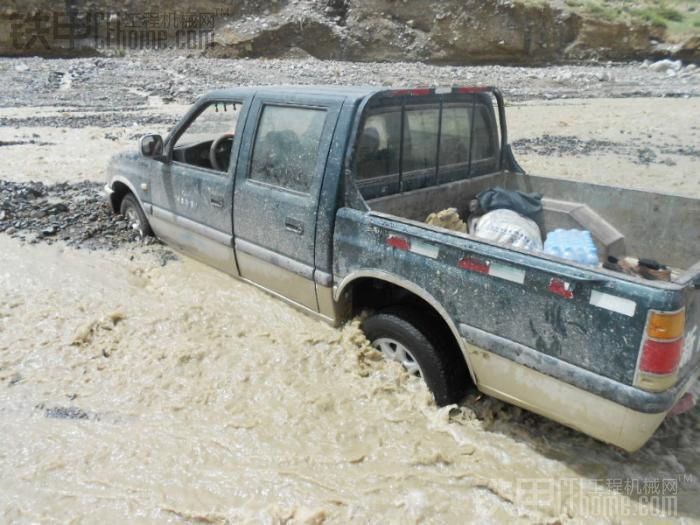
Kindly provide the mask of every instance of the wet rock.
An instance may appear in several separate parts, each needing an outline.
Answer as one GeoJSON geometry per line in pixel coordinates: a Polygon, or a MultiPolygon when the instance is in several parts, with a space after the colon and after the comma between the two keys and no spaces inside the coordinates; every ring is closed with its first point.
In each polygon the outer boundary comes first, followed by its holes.
{"type": "Polygon", "coordinates": [[[660,72],[666,72],[670,71],[677,72],[682,68],[682,61],[678,60],[663,59],[653,63],[648,66],[651,71],[660,72]]]}
{"type": "Polygon", "coordinates": [[[696,63],[700,62],[700,35],[695,34],[689,37],[680,44],[673,54],[675,58],[688,62],[694,62],[696,63]]]}
{"type": "Polygon", "coordinates": [[[40,232],[42,236],[51,236],[56,234],[58,229],[54,226],[48,226],[50,227],[44,229],[40,232]]]}
{"type": "Polygon", "coordinates": [[[657,156],[655,152],[649,148],[642,148],[637,151],[637,163],[646,165],[656,162],[657,156]]]}
{"type": "Polygon", "coordinates": [[[63,419],[83,420],[96,419],[95,416],[76,406],[56,406],[48,407],[42,403],[36,406],[36,408],[44,411],[46,417],[50,418],[63,419]]]}
{"type": "Polygon", "coordinates": [[[64,213],[69,211],[69,207],[64,203],[60,202],[48,206],[46,210],[48,215],[64,213]]]}
{"type": "Polygon", "coordinates": [[[626,143],[594,139],[586,140],[573,136],[545,134],[539,137],[515,140],[512,144],[514,150],[520,153],[533,153],[543,156],[565,156],[570,155],[575,156],[594,155],[607,152],[627,156],[633,163],[647,165],[657,163],[668,165],[669,159],[659,159],[659,154],[672,155],[678,155],[696,158],[700,158],[700,149],[691,146],[671,148],[667,146],[660,146],[653,143],[653,135],[648,136],[649,143],[640,148],[638,143],[626,143]]]}
{"type": "MultiPolygon", "coordinates": [[[[153,243],[152,239],[145,240],[119,216],[114,214],[102,194],[100,184],[92,182],[64,183],[49,185],[35,182],[23,183],[0,180],[0,231],[15,238],[26,239],[30,242],[41,241],[51,243],[61,239],[71,246],[93,249],[111,249],[129,243],[148,244],[153,243]]],[[[164,261],[172,260],[170,255],[164,255],[164,261]]]]}

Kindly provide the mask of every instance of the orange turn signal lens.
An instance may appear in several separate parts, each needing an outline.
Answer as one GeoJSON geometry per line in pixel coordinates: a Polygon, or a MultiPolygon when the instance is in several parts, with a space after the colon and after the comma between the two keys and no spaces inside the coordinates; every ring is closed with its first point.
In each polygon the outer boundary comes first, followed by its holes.
{"type": "Polygon", "coordinates": [[[656,339],[671,340],[683,336],[685,325],[685,308],[675,312],[664,312],[652,311],[650,315],[647,327],[647,332],[648,336],[656,339]]]}

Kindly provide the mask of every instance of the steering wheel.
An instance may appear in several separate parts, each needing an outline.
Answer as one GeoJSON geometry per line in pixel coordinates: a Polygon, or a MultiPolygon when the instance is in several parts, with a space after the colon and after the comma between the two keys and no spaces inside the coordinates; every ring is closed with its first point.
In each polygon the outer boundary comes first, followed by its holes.
{"type": "Polygon", "coordinates": [[[221,135],[215,140],[211,143],[209,154],[209,158],[212,168],[219,171],[224,171],[217,158],[217,154],[222,152],[218,151],[223,141],[234,137],[234,132],[226,132],[221,135]]]}

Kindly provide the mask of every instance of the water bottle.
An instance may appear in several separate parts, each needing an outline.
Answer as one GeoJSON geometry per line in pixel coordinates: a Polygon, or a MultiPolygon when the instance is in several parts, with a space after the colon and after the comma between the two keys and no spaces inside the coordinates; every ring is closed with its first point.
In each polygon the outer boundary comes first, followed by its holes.
{"type": "Polygon", "coordinates": [[[589,230],[570,230],[556,229],[548,234],[545,241],[544,246],[545,253],[557,257],[577,262],[581,264],[592,266],[597,266],[599,262],[596,245],[589,230]]]}

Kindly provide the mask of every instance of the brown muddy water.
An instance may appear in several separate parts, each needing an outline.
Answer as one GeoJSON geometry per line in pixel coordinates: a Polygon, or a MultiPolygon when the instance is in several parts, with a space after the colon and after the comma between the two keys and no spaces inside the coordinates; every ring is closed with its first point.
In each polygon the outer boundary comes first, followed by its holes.
{"type": "Polygon", "coordinates": [[[370,350],[354,323],[339,331],[308,318],[262,292],[188,259],[162,266],[154,255],[126,250],[93,253],[44,245],[28,246],[0,236],[2,303],[0,310],[0,515],[3,522],[76,523],[202,523],[490,522],[494,523],[589,522],[597,504],[618,505],[635,518],[647,510],[615,480],[677,480],[678,511],[696,520],[699,510],[694,476],[699,468],[700,410],[669,421],[643,450],[632,457],[543,419],[489,399],[473,397],[461,407],[437,410],[423,385],[370,350]],[[552,491],[566,489],[561,499],[552,491]]]}
{"type": "MultiPolygon", "coordinates": [[[[475,393],[460,406],[437,409],[422,383],[369,349],[355,322],[337,330],[311,319],[256,289],[184,257],[163,265],[158,253],[137,246],[110,251],[78,250],[61,245],[29,245],[0,234],[0,523],[452,523],[700,523],[700,408],[666,421],[644,449],[631,456],[552,422],[475,393]]],[[[47,181],[71,179],[69,151],[100,149],[103,134],[85,129],[65,132],[39,131],[57,144],[23,168],[47,181]]],[[[606,152],[605,162],[631,170],[641,186],[652,187],[659,169],[674,173],[680,188],[698,192],[698,160],[679,155],[676,166],[640,166],[606,152]]],[[[580,106],[548,109],[534,103],[511,111],[514,130],[523,129],[536,112],[551,120],[549,128],[539,119],[537,126],[580,136],[576,114],[587,115],[580,106]]],[[[599,176],[592,158],[569,157],[570,177],[599,176]]],[[[617,106],[621,118],[642,114],[631,101],[617,106]]],[[[524,160],[546,173],[547,159],[533,154],[524,160]]],[[[655,121],[661,127],[668,125],[662,116],[676,107],[671,100],[655,121]]],[[[22,151],[8,147],[10,161],[19,166],[22,151]]],[[[4,178],[23,179],[15,170],[0,172],[4,178]]],[[[691,114],[680,126],[697,131],[691,114]]],[[[588,108],[613,102],[589,101],[588,108]]],[[[557,166],[567,162],[567,156],[555,158],[557,166]]]]}

